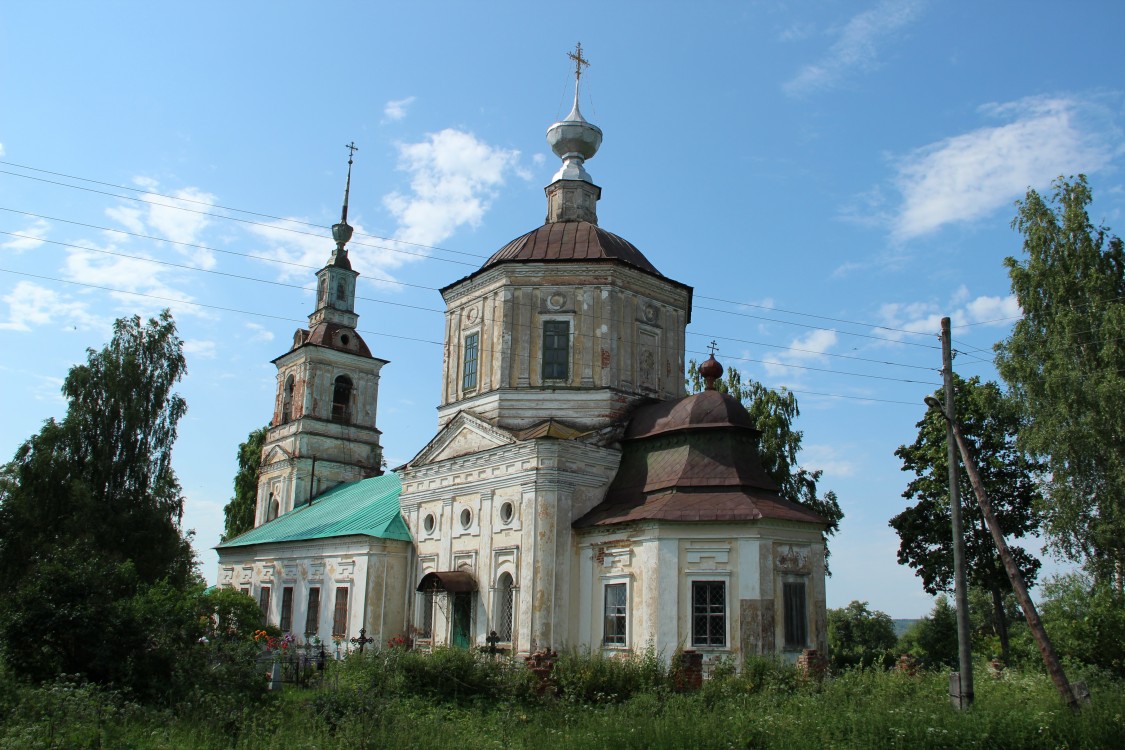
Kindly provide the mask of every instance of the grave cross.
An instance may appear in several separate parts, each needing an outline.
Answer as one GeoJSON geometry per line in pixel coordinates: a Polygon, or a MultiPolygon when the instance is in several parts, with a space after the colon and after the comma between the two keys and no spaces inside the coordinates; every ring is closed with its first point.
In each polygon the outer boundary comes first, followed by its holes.
{"type": "Polygon", "coordinates": [[[365,628],[361,628],[359,637],[354,637],[350,639],[352,643],[358,645],[360,653],[364,652],[364,648],[367,643],[373,643],[375,639],[374,638],[366,637],[366,633],[365,628]]]}
{"type": "Polygon", "coordinates": [[[498,652],[497,645],[501,639],[495,630],[493,629],[485,639],[488,645],[488,654],[495,656],[498,652]]]}

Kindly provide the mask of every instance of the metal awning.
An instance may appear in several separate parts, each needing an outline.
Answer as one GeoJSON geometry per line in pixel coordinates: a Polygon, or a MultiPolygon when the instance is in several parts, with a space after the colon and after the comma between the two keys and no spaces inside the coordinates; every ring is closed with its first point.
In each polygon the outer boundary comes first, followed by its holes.
{"type": "Polygon", "coordinates": [[[456,593],[478,591],[478,586],[471,573],[463,571],[450,571],[446,572],[431,572],[422,577],[416,591],[444,591],[456,593]]]}

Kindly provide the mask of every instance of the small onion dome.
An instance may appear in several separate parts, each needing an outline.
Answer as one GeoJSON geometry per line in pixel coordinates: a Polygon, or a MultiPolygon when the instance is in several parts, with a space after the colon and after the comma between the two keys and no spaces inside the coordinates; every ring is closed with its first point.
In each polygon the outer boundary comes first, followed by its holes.
{"type": "Polygon", "coordinates": [[[564,179],[593,182],[582,163],[596,154],[602,142],[603,135],[600,128],[586,121],[579,110],[576,91],[574,106],[565,119],[552,125],[547,132],[547,140],[553,151],[564,163],[551,181],[564,179]]]}
{"type": "Polygon", "coordinates": [[[706,390],[715,390],[715,381],[722,377],[724,370],[722,366],[714,357],[713,352],[708,359],[699,366],[698,371],[700,375],[704,378],[706,390]]]}

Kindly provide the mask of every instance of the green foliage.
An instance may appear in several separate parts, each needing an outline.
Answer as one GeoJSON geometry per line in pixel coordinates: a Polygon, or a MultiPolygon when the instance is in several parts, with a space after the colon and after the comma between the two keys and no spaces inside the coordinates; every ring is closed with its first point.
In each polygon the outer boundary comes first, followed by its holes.
{"type": "Polygon", "coordinates": [[[883,611],[869,610],[867,602],[853,601],[847,607],[839,609],[829,609],[827,614],[830,663],[834,671],[856,667],[863,668],[879,667],[888,669],[894,662],[897,639],[893,619],[883,611]]]}
{"type": "MultiPolygon", "coordinates": [[[[757,429],[761,431],[759,454],[765,470],[778,485],[783,498],[809,508],[826,519],[825,543],[826,573],[828,555],[827,538],[837,532],[844,515],[835,493],[829,490],[822,495],[818,495],[818,483],[824,471],[804,468],[797,464],[804,432],[794,428],[795,421],[800,414],[795,394],[785,388],[773,390],[752,379],[743,384],[741,372],[732,367],[716,383],[716,389],[729,394],[743,403],[757,429]]],[[[698,371],[698,364],[692,359],[688,367],[686,384],[693,394],[703,390],[704,382],[698,371]]]]}
{"type": "Polygon", "coordinates": [[[642,693],[668,691],[671,686],[670,676],[662,660],[650,646],[643,651],[634,654],[606,655],[598,651],[571,651],[560,654],[552,675],[557,685],[559,698],[574,703],[593,704],[616,703],[627,700],[642,693]]]}
{"type": "Polygon", "coordinates": [[[234,495],[224,508],[225,526],[222,540],[226,541],[252,529],[254,524],[259,474],[262,460],[262,451],[269,426],[250,431],[246,441],[239,445],[238,454],[238,470],[234,479],[234,495]]]}
{"type": "MultiPolygon", "coordinates": [[[[1004,395],[997,384],[974,377],[966,380],[954,375],[956,419],[960,422],[996,518],[1027,585],[1033,585],[1041,562],[1029,552],[1011,541],[1033,535],[1041,526],[1039,481],[1044,467],[1016,446],[1020,420],[1014,403],[1004,395]]],[[[936,411],[928,411],[916,426],[919,432],[914,444],[900,446],[895,454],[903,463],[903,470],[915,474],[902,496],[918,502],[889,521],[900,537],[898,561],[913,568],[930,594],[953,590],[953,554],[950,516],[946,422],[936,411]]],[[[989,592],[994,605],[993,620],[1005,659],[1008,651],[1007,615],[1001,600],[1012,588],[965,471],[959,474],[966,575],[969,585],[989,592]]],[[[944,393],[939,389],[934,395],[940,399],[944,393]]]]}
{"type": "Polygon", "coordinates": [[[1051,578],[1044,582],[1039,612],[1042,620],[1058,653],[1068,660],[1105,670],[1119,679],[1125,678],[1125,640],[1121,637],[1125,630],[1125,598],[1111,583],[1079,574],[1068,574],[1051,578]]]}
{"type": "Polygon", "coordinates": [[[947,667],[956,668],[959,661],[956,610],[944,595],[939,595],[930,614],[912,625],[899,640],[896,649],[899,653],[908,654],[919,660],[922,666],[935,669],[947,667]]]}
{"type": "Polygon", "coordinates": [[[1032,189],[1018,205],[1013,225],[1023,236],[1024,258],[1006,258],[1012,289],[1024,313],[1009,338],[997,346],[997,367],[1018,401],[1024,421],[1019,437],[1022,446],[1046,460],[1050,478],[1047,484],[1047,529],[1054,547],[1073,559],[1081,560],[1101,579],[1120,574],[1125,562],[1125,412],[1120,405],[1125,402],[1125,246],[1106,227],[1093,225],[1086,210],[1093,198],[1084,175],[1055,181],[1049,202],[1032,189]]]}

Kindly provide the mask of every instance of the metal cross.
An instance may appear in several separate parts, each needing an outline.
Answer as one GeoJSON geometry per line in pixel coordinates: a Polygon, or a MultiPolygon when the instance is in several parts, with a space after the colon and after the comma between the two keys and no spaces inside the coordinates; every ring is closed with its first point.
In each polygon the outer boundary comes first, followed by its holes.
{"type": "Polygon", "coordinates": [[[578,81],[582,73],[582,68],[589,66],[590,62],[582,57],[582,50],[581,43],[577,42],[575,52],[568,52],[567,54],[569,58],[575,62],[576,81],[578,81]]]}
{"type": "Polygon", "coordinates": [[[366,633],[365,628],[361,628],[359,638],[354,637],[350,639],[353,644],[358,644],[360,653],[364,652],[364,648],[367,643],[373,643],[375,639],[374,638],[366,637],[366,633]]]}
{"type": "Polygon", "coordinates": [[[355,151],[359,150],[357,146],[356,147],[353,141],[345,146],[349,151],[349,164],[351,164],[353,156],[355,151]]]}
{"type": "Polygon", "coordinates": [[[492,630],[485,640],[488,644],[488,654],[494,655],[498,653],[497,644],[502,640],[495,630],[492,630]]]}
{"type": "Polygon", "coordinates": [[[711,356],[713,356],[717,348],[718,348],[715,340],[713,339],[708,346],[709,347],[711,356]]]}

